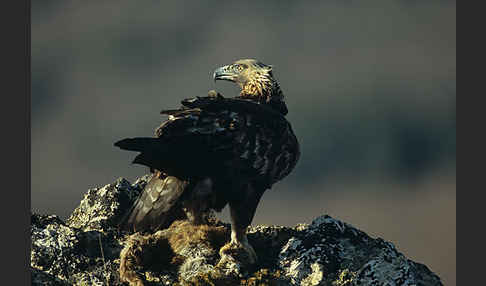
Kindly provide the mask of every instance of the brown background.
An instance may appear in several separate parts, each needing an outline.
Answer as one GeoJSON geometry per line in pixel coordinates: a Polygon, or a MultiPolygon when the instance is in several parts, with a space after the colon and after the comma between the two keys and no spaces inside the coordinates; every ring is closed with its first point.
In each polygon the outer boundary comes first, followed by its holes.
{"type": "Polygon", "coordinates": [[[288,116],[301,143],[302,156],[294,172],[265,194],[253,223],[293,225],[300,222],[310,222],[315,216],[326,213],[392,242],[407,256],[426,265],[440,275],[446,285],[456,285],[456,5],[454,1],[271,1],[252,2],[212,1],[46,1],[32,2],[32,209],[37,212],[58,214],[65,218],[77,205],[88,188],[105,185],[122,176],[132,180],[148,172],[144,167],[129,164],[134,154],[115,149],[111,143],[124,137],[149,136],[164,118],[158,114],[161,109],[176,107],[180,99],[205,94],[210,89],[217,89],[227,96],[234,96],[238,89],[227,82],[212,82],[211,75],[215,68],[241,58],[256,58],[275,67],[275,73],[285,94],[290,112],[288,116]]]}

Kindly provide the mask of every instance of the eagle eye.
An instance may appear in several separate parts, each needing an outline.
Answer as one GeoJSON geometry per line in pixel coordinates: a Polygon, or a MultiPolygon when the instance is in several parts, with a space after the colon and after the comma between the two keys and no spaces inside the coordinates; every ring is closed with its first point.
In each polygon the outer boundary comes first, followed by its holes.
{"type": "Polygon", "coordinates": [[[240,72],[249,67],[245,64],[234,64],[233,67],[234,70],[238,72],[240,72]]]}
{"type": "Polygon", "coordinates": [[[240,72],[244,69],[243,65],[239,64],[236,64],[234,68],[235,68],[236,71],[240,72]]]}

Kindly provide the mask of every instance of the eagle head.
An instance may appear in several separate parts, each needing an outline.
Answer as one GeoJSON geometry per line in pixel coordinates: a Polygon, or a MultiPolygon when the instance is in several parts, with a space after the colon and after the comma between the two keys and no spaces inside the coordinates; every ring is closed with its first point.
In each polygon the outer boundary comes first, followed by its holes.
{"type": "Polygon", "coordinates": [[[253,59],[241,59],[229,65],[223,66],[216,69],[213,74],[214,80],[227,80],[236,83],[241,88],[240,97],[243,98],[254,99],[261,103],[267,103],[269,104],[285,115],[288,111],[284,102],[284,97],[279,85],[275,79],[272,72],[273,67],[253,59]]]}

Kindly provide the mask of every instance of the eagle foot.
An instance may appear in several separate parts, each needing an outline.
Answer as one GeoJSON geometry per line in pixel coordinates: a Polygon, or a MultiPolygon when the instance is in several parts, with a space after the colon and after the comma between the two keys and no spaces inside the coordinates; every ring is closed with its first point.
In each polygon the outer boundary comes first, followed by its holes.
{"type": "Polygon", "coordinates": [[[219,252],[222,261],[226,260],[230,257],[242,264],[247,265],[252,265],[256,263],[258,259],[256,253],[251,245],[246,241],[231,241],[222,247],[219,252]]]}

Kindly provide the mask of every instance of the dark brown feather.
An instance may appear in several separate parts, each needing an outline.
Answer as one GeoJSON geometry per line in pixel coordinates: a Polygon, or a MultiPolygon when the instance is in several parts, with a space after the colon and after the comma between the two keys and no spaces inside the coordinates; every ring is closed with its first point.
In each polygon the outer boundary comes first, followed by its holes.
{"type": "Polygon", "coordinates": [[[140,152],[132,162],[147,166],[158,174],[148,185],[131,211],[126,223],[127,228],[138,230],[153,230],[164,227],[178,214],[176,210],[184,209],[189,218],[209,208],[219,211],[229,202],[232,218],[232,229],[239,230],[245,229],[252,221],[257,205],[264,191],[289,174],[295,166],[300,156],[299,144],[290,124],[286,119],[287,109],[278,83],[273,80],[270,67],[251,60],[244,60],[236,63],[239,68],[242,64],[254,69],[246,71],[245,75],[256,77],[240,82],[249,82],[248,86],[243,86],[240,96],[236,98],[225,98],[216,92],[210,91],[209,96],[183,99],[179,109],[164,110],[160,113],[170,117],[155,130],[155,138],[128,138],[114,144],[122,149],[140,152]],[[166,184],[168,175],[178,183],[169,188],[166,184]],[[262,94],[250,94],[258,91],[262,94]]]}

